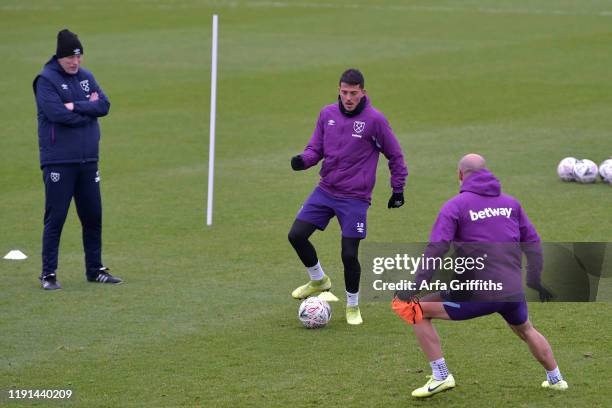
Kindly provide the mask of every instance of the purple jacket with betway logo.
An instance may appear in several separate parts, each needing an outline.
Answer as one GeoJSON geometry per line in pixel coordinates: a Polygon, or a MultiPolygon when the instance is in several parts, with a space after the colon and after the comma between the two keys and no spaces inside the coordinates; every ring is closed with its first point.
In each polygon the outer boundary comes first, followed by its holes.
{"type": "Polygon", "coordinates": [[[380,151],[388,158],[393,192],[403,192],[408,171],[405,165],[401,147],[385,117],[370,105],[370,101],[366,99],[366,105],[362,112],[352,117],[348,117],[341,112],[337,103],[326,106],[321,111],[313,135],[301,156],[306,168],[314,166],[323,158],[323,163],[320,172],[321,177],[319,186],[325,191],[335,196],[371,201],[371,194],[375,184],[377,165],[380,151]]]}
{"type": "MultiPolygon", "coordinates": [[[[542,265],[540,238],[517,199],[509,195],[501,193],[501,186],[498,180],[487,168],[471,173],[462,183],[460,193],[445,203],[440,211],[432,229],[427,250],[425,255],[433,257],[442,256],[449,248],[451,243],[455,243],[455,250],[462,251],[489,252],[489,264],[486,272],[495,274],[507,283],[508,290],[516,293],[520,291],[522,255],[521,250],[527,255],[527,282],[530,286],[539,284],[542,265]]],[[[420,271],[418,281],[431,279],[431,273],[420,271]]]]}

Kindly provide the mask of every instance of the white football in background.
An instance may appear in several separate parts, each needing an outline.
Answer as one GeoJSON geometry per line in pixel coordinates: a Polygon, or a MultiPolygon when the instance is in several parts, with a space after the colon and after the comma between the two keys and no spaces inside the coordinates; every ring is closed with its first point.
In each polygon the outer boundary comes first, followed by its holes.
{"type": "Polygon", "coordinates": [[[557,173],[561,180],[566,181],[574,181],[573,169],[577,159],[573,157],[567,157],[562,159],[557,168],[557,173]]]}
{"type": "Polygon", "coordinates": [[[598,174],[598,167],[593,161],[586,159],[576,161],[573,169],[573,173],[575,180],[579,183],[593,183],[596,181],[598,174]]]}
{"type": "Polygon", "coordinates": [[[607,159],[602,162],[599,167],[599,174],[603,182],[607,183],[612,184],[612,159],[607,159]]]}

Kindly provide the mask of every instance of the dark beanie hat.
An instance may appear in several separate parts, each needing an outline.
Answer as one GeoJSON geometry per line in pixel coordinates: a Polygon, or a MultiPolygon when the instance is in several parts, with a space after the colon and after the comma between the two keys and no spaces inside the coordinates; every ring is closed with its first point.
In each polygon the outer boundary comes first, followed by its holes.
{"type": "Polygon", "coordinates": [[[74,55],[82,55],[84,52],[82,45],[76,34],[72,32],[67,29],[63,29],[58,33],[57,38],[57,44],[56,57],[61,58],[68,57],[74,55]]]}

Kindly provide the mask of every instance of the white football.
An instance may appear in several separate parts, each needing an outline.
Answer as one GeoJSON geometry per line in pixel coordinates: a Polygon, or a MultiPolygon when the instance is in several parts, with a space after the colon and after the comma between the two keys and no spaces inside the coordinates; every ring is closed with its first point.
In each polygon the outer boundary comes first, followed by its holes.
{"type": "Polygon", "coordinates": [[[599,169],[599,174],[603,182],[607,183],[612,184],[612,159],[607,159],[600,164],[599,169]]]}
{"type": "Polygon", "coordinates": [[[574,166],[573,173],[575,180],[580,183],[593,183],[596,181],[598,174],[598,169],[596,164],[592,161],[587,159],[578,160],[574,166]]]}
{"type": "Polygon", "coordinates": [[[299,319],[305,327],[310,329],[321,328],[327,325],[331,318],[331,307],[326,301],[315,296],[306,299],[302,302],[299,308],[298,315],[299,319]]]}
{"type": "Polygon", "coordinates": [[[562,159],[557,168],[557,173],[561,180],[566,181],[574,181],[573,169],[577,159],[573,157],[567,157],[562,159]]]}

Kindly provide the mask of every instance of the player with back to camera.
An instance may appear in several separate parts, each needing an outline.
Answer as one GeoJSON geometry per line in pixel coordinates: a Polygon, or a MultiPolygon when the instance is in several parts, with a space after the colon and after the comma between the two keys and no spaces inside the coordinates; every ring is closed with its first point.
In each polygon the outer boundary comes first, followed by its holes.
{"type": "Polygon", "coordinates": [[[372,107],[364,86],[364,77],[358,69],[348,69],[340,76],[338,102],[324,107],[320,112],[314,132],[304,151],[290,160],[294,171],[306,170],[323,160],[319,184],[307,199],[298,213],[289,233],[288,238],[308,272],[311,281],[292,291],[292,298],[303,299],[331,288],[331,281],[322,268],[314,248],[309,239],[315,230],[324,230],[333,216],[338,218],[342,230],[341,249],[347,300],[346,317],[348,323],[354,325],[362,324],[362,319],[358,303],[361,267],[358,258],[359,241],[366,237],[367,227],[366,216],[375,182],[379,152],[387,158],[390,171],[392,192],[387,208],[400,208],[404,203],[403,191],[408,173],[400,145],[384,115],[372,107]]]}
{"type": "MultiPolygon", "coordinates": [[[[455,387],[455,381],[447,366],[443,356],[439,337],[432,323],[432,319],[465,320],[498,312],[517,336],[526,342],[532,354],[546,370],[547,380],[542,383],[542,387],[554,390],[565,390],[569,386],[563,379],[546,338],[535,329],[529,319],[521,281],[521,248],[527,256],[527,285],[538,291],[542,301],[551,300],[552,294],[540,284],[542,256],[539,236],[516,198],[502,193],[499,181],[485,166],[485,158],[476,154],[468,154],[461,159],[458,166],[458,174],[461,184],[460,193],[444,204],[432,229],[429,246],[425,253],[425,257],[435,257],[444,255],[452,243],[473,243],[507,243],[515,242],[519,249],[518,253],[503,250],[503,274],[511,276],[512,282],[519,291],[520,296],[513,301],[456,301],[448,298],[449,292],[432,293],[419,300],[415,296],[418,291],[397,291],[392,305],[394,311],[411,325],[422,349],[430,361],[432,376],[424,386],[413,391],[412,395],[416,397],[428,397],[436,393],[455,387]],[[495,215],[499,208],[510,209],[510,215],[495,215]],[[473,217],[480,212],[489,216],[473,217]]],[[[431,281],[433,272],[421,269],[416,274],[416,286],[420,287],[421,281],[431,281]]]]}

